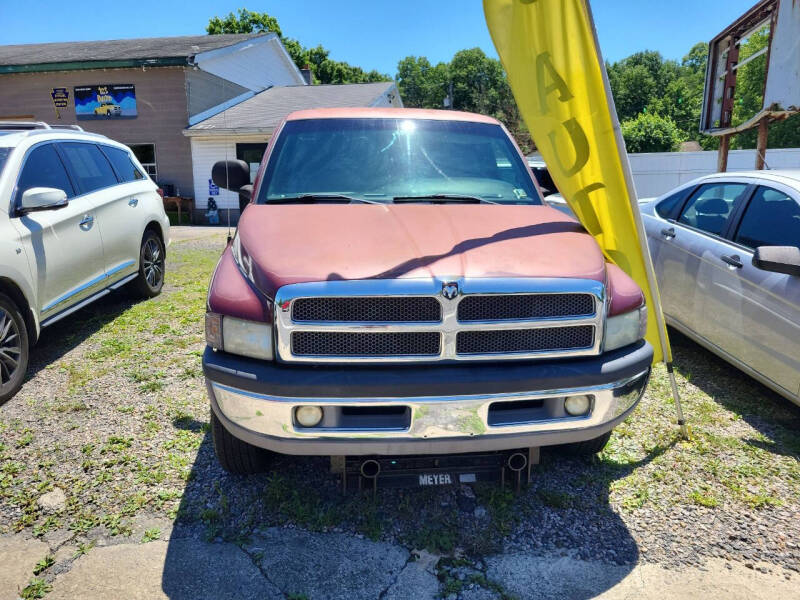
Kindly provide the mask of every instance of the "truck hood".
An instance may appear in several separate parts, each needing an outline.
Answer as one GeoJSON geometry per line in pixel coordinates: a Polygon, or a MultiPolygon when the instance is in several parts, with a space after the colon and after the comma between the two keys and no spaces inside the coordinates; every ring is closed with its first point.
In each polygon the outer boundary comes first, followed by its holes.
{"type": "Polygon", "coordinates": [[[352,204],[342,205],[251,205],[247,207],[240,220],[234,251],[241,269],[259,290],[272,299],[283,285],[313,281],[404,278],[553,277],[584,278],[605,281],[605,260],[595,241],[575,220],[552,208],[544,206],[403,204],[399,205],[352,204]]]}

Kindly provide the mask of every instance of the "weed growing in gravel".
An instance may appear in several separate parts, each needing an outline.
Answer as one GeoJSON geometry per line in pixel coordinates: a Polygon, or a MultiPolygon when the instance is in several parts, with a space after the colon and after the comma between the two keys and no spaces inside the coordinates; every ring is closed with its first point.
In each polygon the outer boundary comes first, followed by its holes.
{"type": "Polygon", "coordinates": [[[151,528],[146,530],[145,530],[142,538],[142,542],[145,543],[157,540],[161,537],[161,530],[158,528],[151,528]]]}
{"type": "Polygon", "coordinates": [[[55,561],[53,555],[48,554],[37,562],[33,570],[33,575],[38,575],[53,565],[55,561]]]}
{"type": "Polygon", "coordinates": [[[52,590],[52,586],[42,579],[38,578],[32,578],[28,584],[20,593],[20,597],[24,600],[34,600],[44,598],[46,594],[52,590]]]}
{"type": "Polygon", "coordinates": [[[73,558],[77,558],[87,553],[96,545],[96,541],[94,540],[88,542],[79,542],[77,545],[77,551],[74,553],[73,558]]]}

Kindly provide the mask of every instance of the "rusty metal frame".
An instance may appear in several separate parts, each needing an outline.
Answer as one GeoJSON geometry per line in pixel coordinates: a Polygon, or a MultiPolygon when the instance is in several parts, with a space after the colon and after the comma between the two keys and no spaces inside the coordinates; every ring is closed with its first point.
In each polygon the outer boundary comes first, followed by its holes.
{"type": "Polygon", "coordinates": [[[793,107],[787,110],[766,106],[749,120],[735,127],[731,123],[734,104],[737,72],[739,52],[739,41],[752,33],[763,24],[770,23],[770,37],[767,49],[767,65],[763,84],[762,95],[766,96],[766,91],[773,41],[776,29],[781,0],[762,0],[754,6],[709,42],[709,51],[705,82],[703,105],[701,115],[700,131],[711,135],[722,136],[740,132],[758,126],[763,119],[774,120],[785,118],[794,113],[793,107]],[[720,74],[719,61],[725,59],[724,80],[721,94],[715,96],[716,80],[720,74]],[[716,100],[721,100],[719,125],[715,127],[713,121],[714,107],[716,100]]]}

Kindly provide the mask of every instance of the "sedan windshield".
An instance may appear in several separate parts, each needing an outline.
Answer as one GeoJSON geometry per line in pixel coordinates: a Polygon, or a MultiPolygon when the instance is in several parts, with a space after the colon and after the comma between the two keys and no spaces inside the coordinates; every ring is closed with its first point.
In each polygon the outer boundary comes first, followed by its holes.
{"type": "Polygon", "coordinates": [[[257,203],[326,200],[365,202],[383,202],[466,203],[541,204],[530,175],[509,137],[499,125],[465,121],[367,118],[363,119],[317,119],[289,121],[282,130],[271,155],[257,203]]]}

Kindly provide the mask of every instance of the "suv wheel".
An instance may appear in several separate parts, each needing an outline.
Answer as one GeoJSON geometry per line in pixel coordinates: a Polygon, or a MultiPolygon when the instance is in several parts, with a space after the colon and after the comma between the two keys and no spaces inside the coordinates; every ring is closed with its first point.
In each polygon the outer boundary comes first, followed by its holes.
{"type": "Polygon", "coordinates": [[[11,299],[4,295],[0,294],[0,405],[14,396],[21,386],[27,369],[29,356],[28,337],[24,319],[17,306],[11,299]]]}
{"type": "Polygon", "coordinates": [[[234,474],[245,475],[260,473],[266,471],[270,465],[272,453],[247,443],[235,437],[226,429],[213,410],[211,408],[211,424],[213,444],[216,456],[221,466],[227,471],[234,474]]]}
{"type": "Polygon", "coordinates": [[[158,235],[153,230],[147,230],[144,235],[140,249],[139,276],[131,282],[131,288],[140,296],[147,298],[157,296],[161,291],[164,282],[165,252],[163,243],[158,235]]]}

